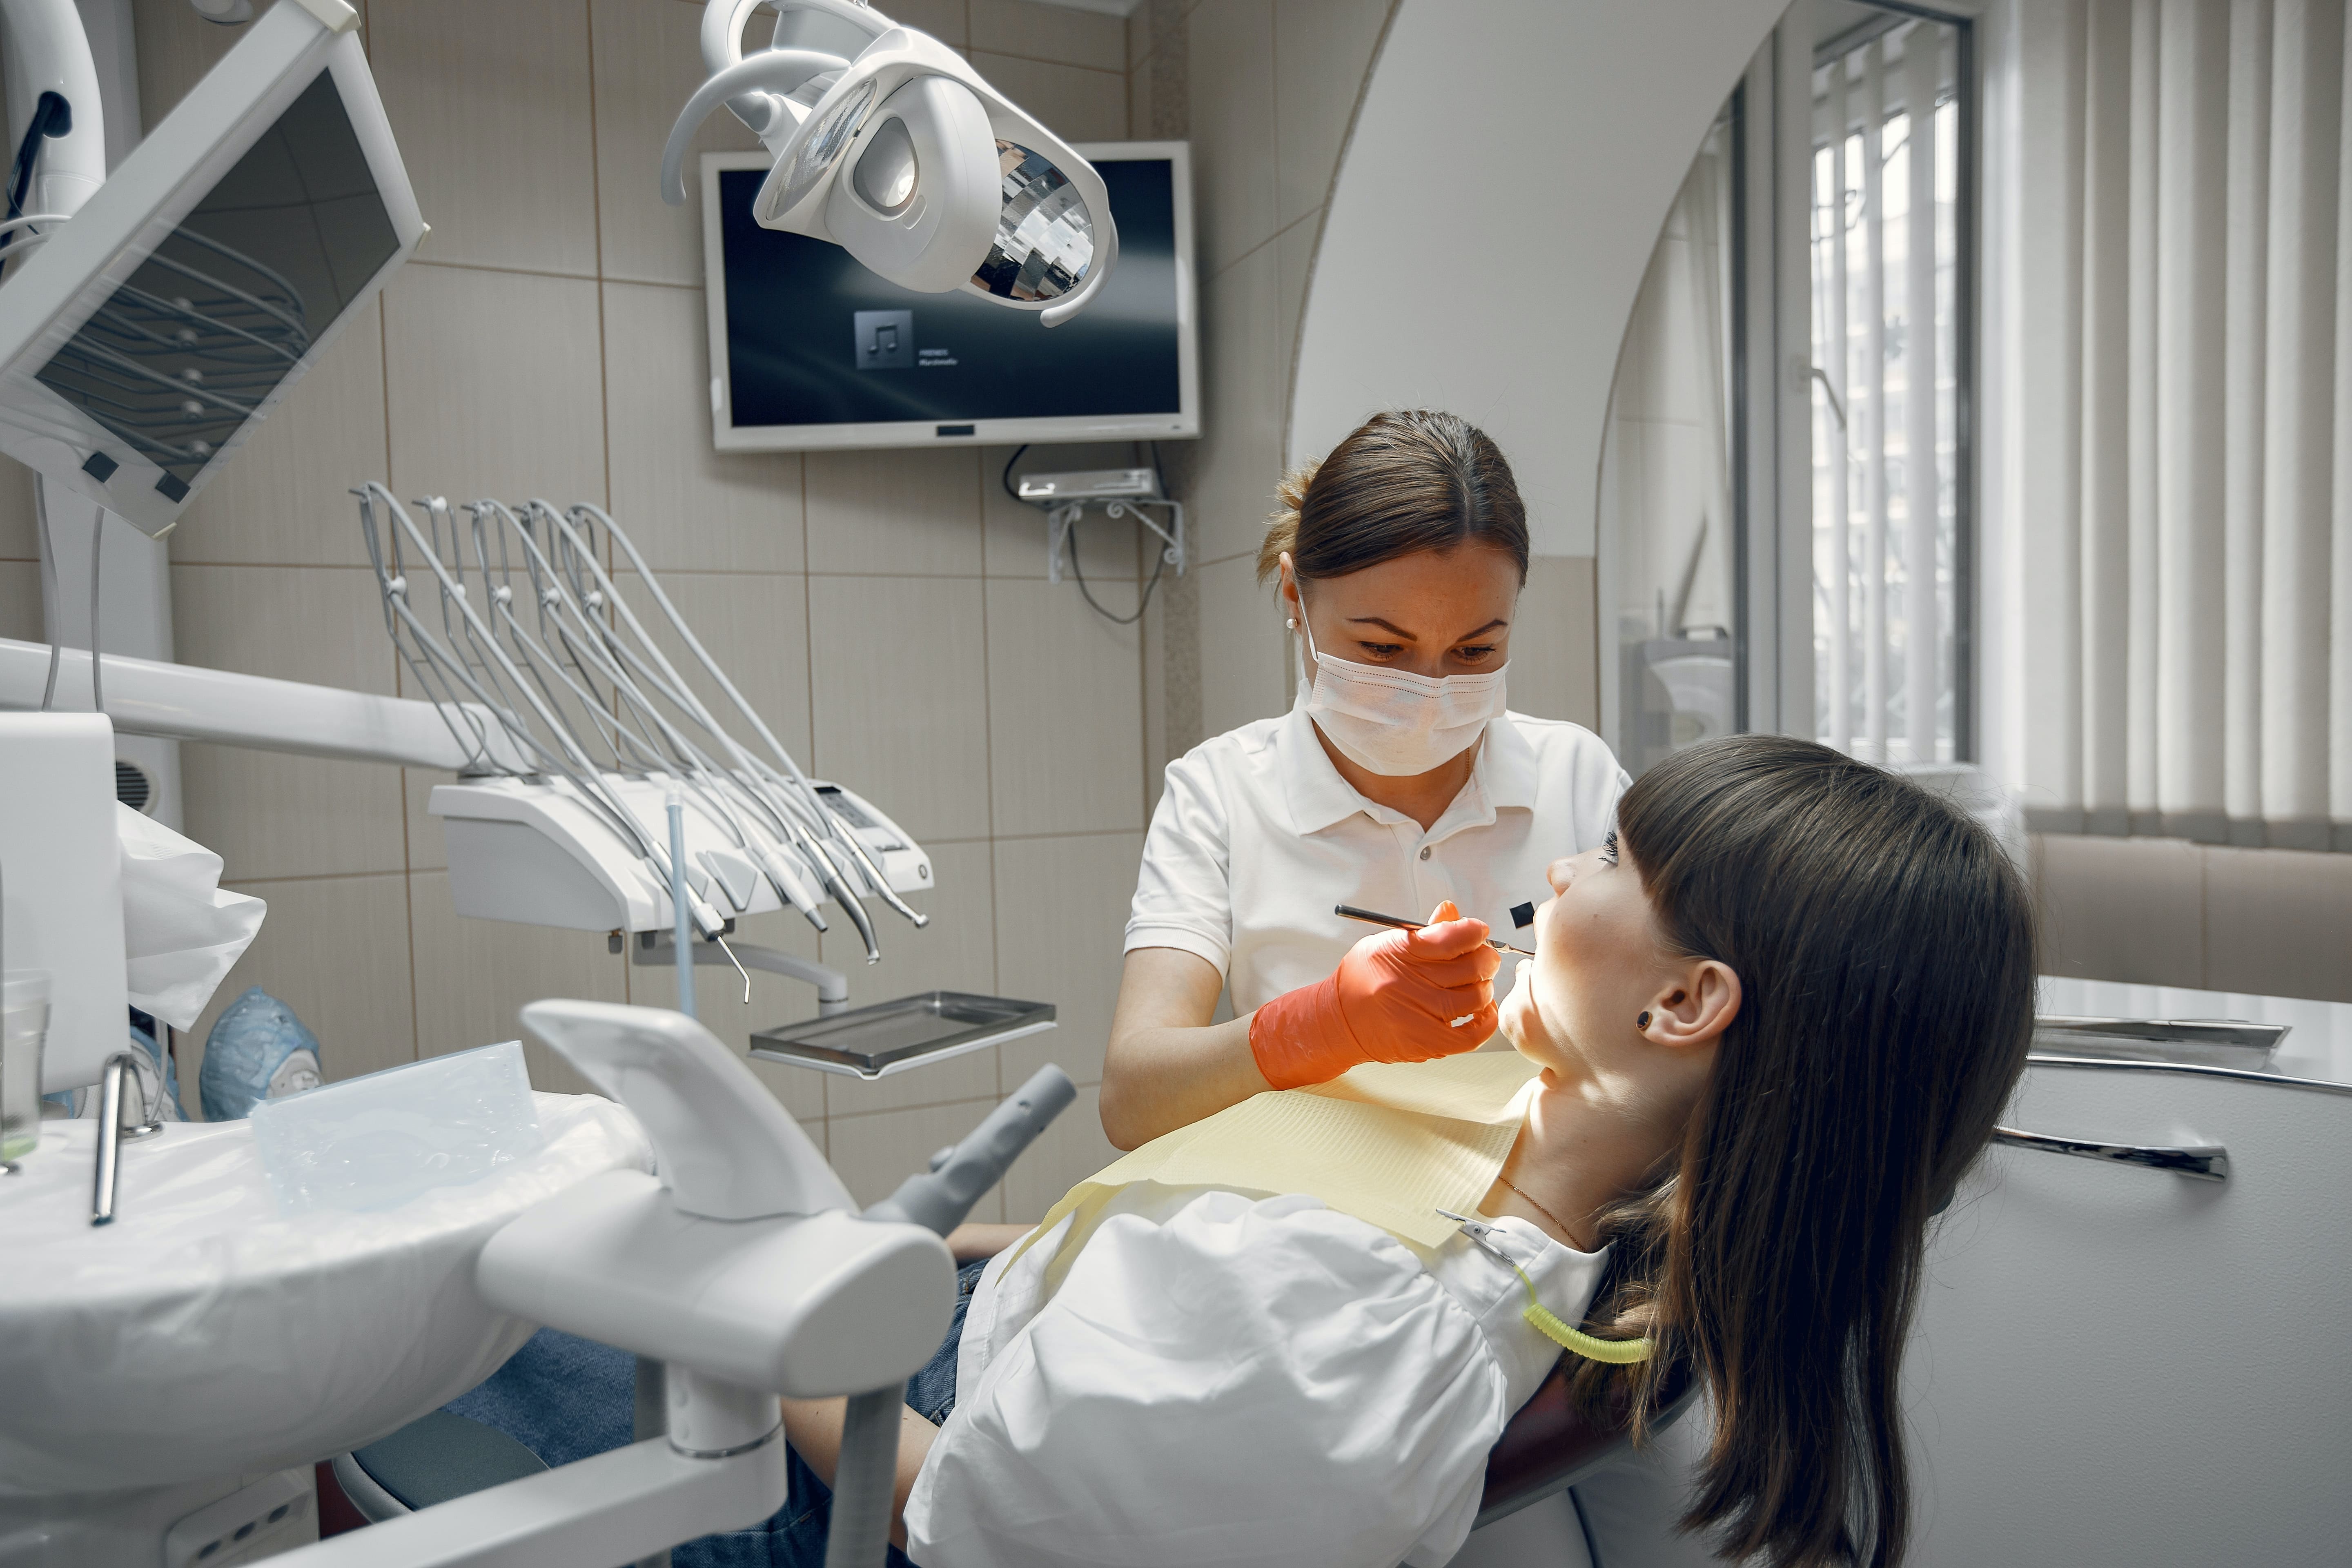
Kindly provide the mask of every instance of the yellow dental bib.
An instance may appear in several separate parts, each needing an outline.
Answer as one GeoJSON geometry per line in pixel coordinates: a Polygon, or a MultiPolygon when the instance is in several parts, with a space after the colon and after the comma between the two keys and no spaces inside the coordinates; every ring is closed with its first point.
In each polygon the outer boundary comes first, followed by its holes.
{"type": "Polygon", "coordinates": [[[1020,1246],[1022,1252],[1071,1215],[1076,1217],[1047,1272],[1046,1290],[1054,1289],[1114,1194],[1136,1183],[1307,1195],[1425,1248],[1438,1247],[1456,1230],[1437,1210],[1475,1214],[1517,1137],[1539,1068],[1515,1052],[1481,1052],[1420,1063],[1361,1065],[1327,1084],[1265,1093],[1138,1148],[1068,1192],[1020,1246]]]}

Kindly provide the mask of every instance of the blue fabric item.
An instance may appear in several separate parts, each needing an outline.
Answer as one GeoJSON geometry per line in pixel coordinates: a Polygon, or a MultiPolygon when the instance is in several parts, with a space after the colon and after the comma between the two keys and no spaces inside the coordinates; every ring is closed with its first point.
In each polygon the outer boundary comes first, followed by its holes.
{"type": "MultiPolygon", "coordinates": [[[[632,1442],[635,1359],[627,1352],[551,1329],[542,1329],[486,1382],[443,1407],[509,1435],[553,1468],[632,1442]]],[[[672,1568],[822,1568],[829,1527],[830,1491],[817,1476],[787,1447],[788,1498],[773,1516],[749,1530],[704,1536],[672,1549],[672,1568]]],[[[935,1424],[943,1422],[954,1405],[956,1361],[969,1304],[985,1264],[984,1259],[961,1266],[950,1331],[931,1360],[908,1384],[907,1405],[935,1424]]],[[[887,1568],[914,1568],[894,1546],[887,1553],[887,1568]]]]}
{"type": "Polygon", "coordinates": [[[442,1407],[514,1436],[552,1468],[628,1445],[633,1439],[635,1357],[622,1351],[551,1329],[542,1329],[484,1383],[442,1407]]]}
{"type": "Polygon", "coordinates": [[[297,1051],[308,1051],[315,1064],[319,1059],[319,1042],[287,1005],[256,986],[244,992],[219,1016],[208,1035],[199,1078],[199,1092],[207,1121],[242,1120],[249,1115],[254,1105],[269,1097],[271,1079],[297,1051]]]}

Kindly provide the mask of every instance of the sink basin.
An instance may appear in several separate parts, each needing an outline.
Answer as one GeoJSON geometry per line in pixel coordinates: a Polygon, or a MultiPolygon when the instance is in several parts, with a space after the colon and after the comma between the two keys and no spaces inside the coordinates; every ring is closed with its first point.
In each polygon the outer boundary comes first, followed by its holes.
{"type": "Polygon", "coordinates": [[[476,1384],[521,1344],[535,1326],[490,1309],[475,1290],[474,1261],[484,1242],[512,1217],[583,1180],[611,1169],[648,1166],[649,1145],[628,1112],[594,1096],[535,1095],[544,1147],[467,1186],[436,1189],[383,1213],[312,1212],[281,1218],[247,1123],[175,1124],[123,1148],[117,1222],[100,1229],[89,1225],[95,1122],[51,1121],[18,1174],[0,1179],[0,1536],[33,1499],[75,1510],[60,1494],[119,1494],[282,1469],[366,1444],[476,1384]]]}

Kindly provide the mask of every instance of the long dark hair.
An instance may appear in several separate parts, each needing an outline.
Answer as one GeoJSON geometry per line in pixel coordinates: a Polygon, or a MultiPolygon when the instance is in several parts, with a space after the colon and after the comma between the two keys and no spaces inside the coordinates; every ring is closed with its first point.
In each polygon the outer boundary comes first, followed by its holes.
{"type": "Polygon", "coordinates": [[[1337,577],[1422,550],[1447,551],[1468,542],[1500,550],[1515,562],[1523,585],[1528,571],[1529,547],[1525,510],[1512,471],[1496,444],[1479,428],[1453,413],[1419,410],[1374,415],[1320,460],[1290,471],[1277,488],[1278,510],[1270,519],[1256,559],[1261,582],[1276,573],[1280,553],[1289,552],[1297,576],[1307,581],[1337,577]]]}
{"type": "MultiPolygon", "coordinates": [[[[1606,1217],[1613,1259],[1588,1325],[1611,1338],[1648,1332],[1687,1364],[1711,1396],[1717,1425],[1684,1526],[1716,1529],[1721,1556],[1794,1568],[1844,1563],[1894,1568],[1906,1550],[1910,1512],[1898,1370],[1918,1293],[1926,1227],[1983,1149],[2022,1068],[2032,1033],[2035,947],[2031,900],[2020,876],[1989,833],[1942,799],[1890,773],[1804,740],[1747,734],[1686,748],[1649,769],[1619,803],[1619,848],[1640,876],[1663,932],[1683,954],[1721,960],[1739,975],[1744,995],[1678,1151],[1652,1190],[1606,1217]]],[[[1659,1395],[1666,1358],[1631,1367],[1577,1364],[1578,1392],[1595,1407],[1632,1408],[1638,1436],[1659,1395]]]]}

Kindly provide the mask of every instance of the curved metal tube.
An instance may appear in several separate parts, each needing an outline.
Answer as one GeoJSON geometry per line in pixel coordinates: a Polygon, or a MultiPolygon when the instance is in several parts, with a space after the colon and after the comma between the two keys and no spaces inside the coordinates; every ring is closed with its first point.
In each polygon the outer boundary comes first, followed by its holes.
{"type": "Polygon", "coordinates": [[[683,205],[687,196],[682,166],[685,154],[701,123],[723,103],[763,90],[785,95],[828,71],[846,71],[850,63],[840,57],[814,50],[769,48],[710,76],[688,100],[673,126],[665,148],[660,178],[662,197],[668,205],[683,205]]]}

